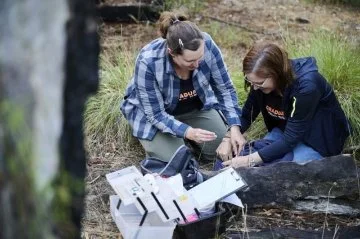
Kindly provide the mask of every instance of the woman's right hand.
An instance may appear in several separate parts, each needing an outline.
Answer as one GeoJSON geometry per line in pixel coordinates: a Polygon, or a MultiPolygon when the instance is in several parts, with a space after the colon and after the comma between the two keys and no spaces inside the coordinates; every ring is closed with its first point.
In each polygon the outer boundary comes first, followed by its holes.
{"type": "Polygon", "coordinates": [[[205,130],[198,128],[194,128],[190,127],[187,131],[185,137],[186,138],[190,140],[194,141],[198,143],[201,143],[215,140],[217,137],[217,135],[213,132],[205,130]]]}

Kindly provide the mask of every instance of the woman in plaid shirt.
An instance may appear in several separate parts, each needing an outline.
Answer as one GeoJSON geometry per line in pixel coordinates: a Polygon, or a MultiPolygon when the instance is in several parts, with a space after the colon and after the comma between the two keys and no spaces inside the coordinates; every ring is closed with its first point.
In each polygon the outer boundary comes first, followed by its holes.
{"type": "Polygon", "coordinates": [[[159,27],[162,37],[154,40],[142,48],[136,60],[134,75],[126,90],[125,96],[121,106],[121,111],[132,127],[132,134],[139,139],[148,156],[158,158],[164,161],[169,161],[178,148],[186,142],[190,143],[197,157],[213,161],[216,157],[216,150],[224,136],[230,138],[234,153],[238,153],[246,141],[240,132],[241,122],[239,118],[241,114],[236,93],[219,49],[212,39],[207,33],[201,32],[195,24],[186,20],[185,16],[176,14],[172,12],[164,12],[159,18],[159,27]],[[229,128],[229,135],[225,135],[229,128]]]}

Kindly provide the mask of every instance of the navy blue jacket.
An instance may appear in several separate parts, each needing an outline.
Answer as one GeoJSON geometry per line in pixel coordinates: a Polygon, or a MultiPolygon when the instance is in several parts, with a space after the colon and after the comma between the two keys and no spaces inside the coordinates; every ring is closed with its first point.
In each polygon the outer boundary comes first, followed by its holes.
{"type": "MultiPolygon", "coordinates": [[[[286,123],[284,131],[284,138],[274,142],[258,151],[260,156],[264,162],[269,162],[275,159],[280,158],[292,150],[300,142],[310,146],[325,157],[339,154],[342,150],[346,139],[350,133],[350,126],[346,117],[339,103],[331,86],[318,71],[315,58],[309,57],[292,60],[292,64],[295,75],[295,79],[293,83],[286,88],[283,94],[282,105],[284,110],[286,123]]],[[[242,111],[241,120],[241,131],[245,132],[261,111],[264,118],[265,124],[269,132],[276,127],[272,118],[265,109],[264,94],[261,90],[255,90],[251,89],[242,111]]]]}

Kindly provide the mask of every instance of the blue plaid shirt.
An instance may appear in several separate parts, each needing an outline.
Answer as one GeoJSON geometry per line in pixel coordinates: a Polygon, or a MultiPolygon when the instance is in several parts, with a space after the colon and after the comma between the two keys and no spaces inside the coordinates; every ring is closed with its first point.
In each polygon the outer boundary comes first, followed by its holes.
{"type": "MultiPolygon", "coordinates": [[[[134,136],[143,139],[152,140],[158,130],[164,133],[169,133],[175,136],[184,138],[189,125],[176,120],[171,113],[175,108],[178,102],[180,91],[180,80],[177,76],[170,60],[170,57],[167,51],[167,44],[165,39],[158,38],[147,45],[141,50],[136,60],[134,75],[126,90],[125,95],[120,108],[123,114],[132,127],[134,136]]],[[[203,33],[205,44],[205,48],[203,60],[199,63],[199,67],[193,71],[192,78],[194,88],[203,104],[202,110],[216,109],[221,111],[225,117],[229,126],[234,125],[241,125],[239,117],[241,110],[239,107],[236,93],[219,49],[215,43],[207,33],[203,33]]]]}

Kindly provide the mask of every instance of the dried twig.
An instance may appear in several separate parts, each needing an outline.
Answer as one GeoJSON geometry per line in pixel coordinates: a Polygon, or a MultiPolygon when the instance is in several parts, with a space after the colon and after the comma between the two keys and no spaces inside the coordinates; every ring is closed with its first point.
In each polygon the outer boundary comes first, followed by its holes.
{"type": "Polygon", "coordinates": [[[269,35],[274,35],[271,33],[266,32],[263,30],[259,31],[251,29],[241,24],[234,22],[230,22],[220,19],[216,17],[211,16],[203,15],[204,18],[206,18],[219,22],[229,25],[233,26],[246,30],[246,31],[255,33],[269,35]]]}
{"type": "Polygon", "coordinates": [[[324,238],[325,229],[328,225],[327,219],[328,211],[330,197],[332,188],[334,187],[332,185],[330,189],[329,189],[326,208],[325,215],[325,217],[323,225],[322,235],[322,239],[324,238]]]}
{"type": "Polygon", "coordinates": [[[99,179],[101,175],[98,175],[97,177],[89,182],[88,183],[88,184],[92,184],[99,179]]]}

